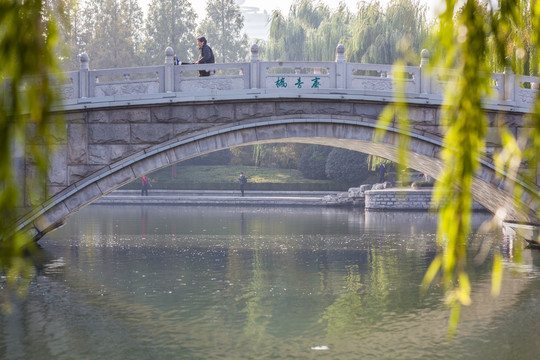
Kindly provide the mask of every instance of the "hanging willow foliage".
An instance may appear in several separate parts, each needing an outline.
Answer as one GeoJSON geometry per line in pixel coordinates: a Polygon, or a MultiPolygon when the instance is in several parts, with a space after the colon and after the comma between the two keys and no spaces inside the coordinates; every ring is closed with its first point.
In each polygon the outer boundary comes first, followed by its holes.
{"type": "MultiPolygon", "coordinates": [[[[472,195],[473,180],[480,167],[480,157],[484,154],[488,122],[481,101],[491,95],[490,82],[491,65],[495,64],[501,68],[508,65],[507,55],[516,55],[528,58],[529,69],[532,74],[538,74],[537,50],[540,46],[540,1],[532,0],[528,2],[501,0],[498,9],[490,8],[486,2],[479,0],[456,1],[446,0],[446,10],[439,16],[437,29],[430,43],[439,44],[434,49],[434,66],[456,69],[458,77],[444,93],[444,106],[441,110],[441,125],[446,128],[442,157],[444,168],[438,179],[434,191],[434,200],[439,209],[439,217],[437,237],[438,253],[426,273],[422,284],[425,289],[438,278],[444,286],[446,303],[451,309],[448,335],[453,335],[458,325],[461,306],[471,304],[471,286],[466,269],[468,240],[471,233],[472,195]],[[530,28],[526,32],[522,26],[523,14],[530,14],[530,28]]],[[[506,184],[514,194],[514,207],[522,207],[523,186],[529,185],[534,190],[540,151],[540,93],[525,128],[529,129],[516,137],[501,125],[501,135],[502,151],[493,157],[498,171],[507,174],[506,184]],[[519,170],[522,183],[512,182],[519,170]]],[[[408,128],[408,117],[405,103],[397,101],[389,106],[383,113],[379,122],[382,128],[395,118],[405,132],[408,128]]],[[[502,274],[502,256],[496,252],[493,262],[492,293],[497,294],[500,289],[502,274]]],[[[404,60],[396,62],[394,73],[400,75],[404,60]]],[[[537,202],[531,208],[540,209],[539,197],[534,195],[528,202],[537,202]]],[[[403,139],[400,145],[400,153],[405,154],[403,139]]],[[[400,162],[404,160],[404,155],[400,155],[400,162]]],[[[540,219],[540,212],[535,216],[540,219]]],[[[516,60],[512,65],[516,68],[516,60]]]]}
{"type": "Polygon", "coordinates": [[[417,58],[413,60],[416,65],[421,46],[427,36],[426,8],[420,4],[420,0],[394,0],[384,9],[379,2],[359,2],[357,11],[352,11],[342,3],[334,11],[315,0],[296,0],[291,7],[289,14],[285,17],[278,11],[274,11],[271,16],[269,38],[263,56],[266,60],[301,61],[334,61],[337,44],[344,44],[347,50],[346,55],[347,61],[368,63],[391,64],[399,58],[398,44],[405,38],[417,58]]]}
{"type": "MultiPolygon", "coordinates": [[[[47,196],[44,184],[48,167],[48,156],[52,148],[51,133],[60,134],[61,129],[52,125],[59,125],[58,119],[50,114],[51,107],[56,99],[56,95],[52,88],[59,80],[56,76],[59,72],[56,59],[58,39],[55,18],[50,10],[54,7],[58,12],[63,13],[63,1],[56,1],[48,7],[40,0],[2,0],[0,6],[0,74],[0,158],[0,273],[6,276],[7,287],[20,293],[25,291],[33,275],[33,267],[27,256],[29,239],[25,233],[17,232],[15,227],[17,217],[21,215],[19,210],[25,205],[31,205],[32,196],[23,199],[24,190],[33,191],[33,195],[43,199],[47,196]],[[33,177],[18,173],[14,159],[24,155],[35,164],[36,173],[33,177]]],[[[9,299],[3,299],[3,311],[9,311],[9,299]]],[[[9,294],[14,291],[9,291],[4,294],[9,294]]]]}

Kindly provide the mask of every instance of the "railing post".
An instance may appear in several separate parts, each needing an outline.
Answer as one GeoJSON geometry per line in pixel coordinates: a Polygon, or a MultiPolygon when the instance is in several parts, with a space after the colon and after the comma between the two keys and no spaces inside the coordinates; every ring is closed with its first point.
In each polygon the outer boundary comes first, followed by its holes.
{"type": "Polygon", "coordinates": [[[430,54],[427,49],[422,49],[421,53],[420,72],[420,94],[431,94],[431,78],[427,68],[429,66],[430,54]]]}
{"type": "Polygon", "coordinates": [[[259,56],[259,48],[257,44],[253,44],[251,47],[251,56],[249,80],[250,87],[253,89],[259,88],[260,84],[259,79],[259,71],[260,67],[259,56]]]}
{"type": "Polygon", "coordinates": [[[80,55],[80,59],[79,82],[79,98],[87,98],[88,96],[88,88],[89,80],[88,82],[89,62],[89,56],[85,52],[80,55]]]}
{"type": "Polygon", "coordinates": [[[167,47],[165,51],[164,78],[164,90],[166,93],[175,92],[174,85],[174,52],[171,47],[167,47]]]}
{"type": "Polygon", "coordinates": [[[515,101],[515,75],[513,72],[511,65],[511,58],[507,56],[506,61],[506,65],[504,69],[503,78],[503,96],[504,96],[503,100],[510,101],[515,101]]]}
{"type": "Polygon", "coordinates": [[[335,59],[336,65],[335,84],[336,88],[340,89],[344,89],[347,87],[346,68],[346,63],[344,54],[345,48],[343,44],[339,44],[336,48],[336,61],[335,59]]]}

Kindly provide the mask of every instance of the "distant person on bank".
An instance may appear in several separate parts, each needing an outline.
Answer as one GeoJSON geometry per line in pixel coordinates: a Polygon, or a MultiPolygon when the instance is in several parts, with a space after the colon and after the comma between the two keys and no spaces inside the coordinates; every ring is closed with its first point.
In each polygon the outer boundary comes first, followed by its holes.
{"type": "Polygon", "coordinates": [[[383,163],[379,166],[379,183],[383,183],[384,181],[385,176],[386,172],[386,165],[387,164],[383,163]]]}
{"type": "MultiPolygon", "coordinates": [[[[214,57],[213,52],[209,45],[208,46],[207,41],[204,36],[200,36],[202,37],[197,38],[197,42],[199,49],[200,52],[198,61],[195,62],[195,64],[199,64],[214,63],[214,57]]],[[[211,72],[207,71],[201,70],[199,72],[199,76],[203,77],[204,76],[209,76],[211,72]]]]}
{"type": "Polygon", "coordinates": [[[247,184],[247,179],[243,173],[244,172],[241,172],[239,177],[238,178],[238,179],[240,186],[241,195],[243,198],[244,194],[244,189],[246,182],[247,184]]]}
{"type": "Polygon", "coordinates": [[[143,176],[142,179],[142,185],[141,196],[148,196],[148,188],[151,187],[150,183],[147,177],[145,176],[143,176]]]}

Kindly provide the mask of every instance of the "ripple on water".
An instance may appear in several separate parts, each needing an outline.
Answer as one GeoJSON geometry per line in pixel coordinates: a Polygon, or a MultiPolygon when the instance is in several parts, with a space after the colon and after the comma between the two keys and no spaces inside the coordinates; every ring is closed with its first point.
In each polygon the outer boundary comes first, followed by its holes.
{"type": "Polygon", "coordinates": [[[353,211],[324,209],[228,209],[166,207],[128,208],[87,207],[73,217],[74,221],[42,239],[43,256],[27,299],[17,304],[17,316],[10,318],[0,315],[4,338],[0,335],[0,358],[12,359],[23,352],[29,358],[52,359],[63,358],[158,359],[189,358],[223,359],[359,359],[513,358],[518,347],[521,358],[531,358],[538,346],[532,337],[537,326],[540,282],[538,256],[531,255],[527,265],[515,267],[505,261],[505,290],[498,299],[489,300],[491,266],[469,263],[474,294],[473,305],[463,310],[458,334],[452,342],[446,336],[449,313],[443,302],[443,289],[435,283],[424,296],[420,296],[419,285],[435,253],[435,224],[430,216],[385,214],[364,215],[353,211]]]}

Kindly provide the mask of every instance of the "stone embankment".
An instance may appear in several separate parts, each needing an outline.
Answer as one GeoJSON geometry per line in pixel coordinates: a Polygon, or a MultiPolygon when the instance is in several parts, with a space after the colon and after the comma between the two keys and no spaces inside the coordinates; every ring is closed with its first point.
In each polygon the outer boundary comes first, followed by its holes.
{"type": "MultiPolygon", "coordinates": [[[[151,205],[228,205],[243,206],[247,205],[266,206],[344,206],[361,207],[369,211],[426,211],[430,209],[431,199],[431,189],[393,188],[391,183],[386,182],[381,184],[369,185],[363,185],[359,187],[351,188],[346,192],[339,192],[331,193],[327,192],[267,191],[246,191],[246,195],[242,197],[239,191],[225,191],[211,190],[207,191],[189,190],[150,190],[148,196],[141,196],[140,191],[134,190],[118,190],[94,202],[98,204],[119,205],[136,205],[140,204],[151,205]]],[[[483,209],[478,204],[475,209],[483,209]]]]}
{"type": "MultiPolygon", "coordinates": [[[[392,188],[388,182],[383,184],[376,184],[369,190],[365,190],[365,211],[426,211],[433,208],[432,199],[432,188],[392,188]]],[[[475,201],[473,204],[473,210],[478,211],[486,211],[486,209],[475,201]]]]}
{"type": "Polygon", "coordinates": [[[140,204],[151,205],[243,205],[271,206],[272,205],[289,206],[303,206],[326,205],[322,202],[322,198],[329,192],[313,192],[257,191],[246,191],[245,196],[241,196],[240,191],[210,190],[205,191],[195,190],[157,190],[149,189],[149,196],[141,196],[141,191],[131,190],[117,190],[103,197],[95,202],[95,204],[122,205],[136,205],[140,204]]]}

